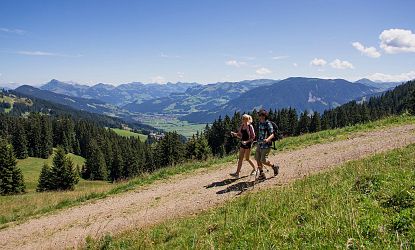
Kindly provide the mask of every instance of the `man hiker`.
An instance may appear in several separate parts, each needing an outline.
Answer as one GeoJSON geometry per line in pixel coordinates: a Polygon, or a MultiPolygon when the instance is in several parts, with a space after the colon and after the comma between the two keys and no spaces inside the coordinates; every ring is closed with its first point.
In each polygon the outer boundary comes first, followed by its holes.
{"type": "Polygon", "coordinates": [[[266,159],[271,149],[272,139],[274,137],[274,133],[272,124],[267,120],[268,113],[263,109],[261,109],[258,114],[259,116],[258,137],[257,138],[257,146],[255,158],[257,162],[259,173],[258,180],[265,180],[266,177],[263,171],[263,165],[271,166],[274,172],[274,176],[278,175],[279,169],[277,165],[271,163],[266,159]]]}

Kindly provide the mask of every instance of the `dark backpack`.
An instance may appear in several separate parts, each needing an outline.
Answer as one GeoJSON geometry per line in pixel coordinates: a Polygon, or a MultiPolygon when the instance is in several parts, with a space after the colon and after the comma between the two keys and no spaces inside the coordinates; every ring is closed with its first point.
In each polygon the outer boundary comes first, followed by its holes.
{"type": "MultiPolygon", "coordinates": [[[[274,135],[272,139],[270,140],[273,142],[274,142],[283,138],[283,137],[280,130],[279,129],[276,123],[272,121],[267,121],[270,122],[272,124],[273,130],[273,135],[274,135]]],[[[269,132],[268,134],[270,134],[269,132]]]]}

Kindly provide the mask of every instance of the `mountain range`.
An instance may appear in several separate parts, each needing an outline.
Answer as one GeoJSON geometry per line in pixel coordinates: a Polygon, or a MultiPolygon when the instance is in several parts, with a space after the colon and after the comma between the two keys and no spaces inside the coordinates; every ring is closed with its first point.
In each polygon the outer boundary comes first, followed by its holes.
{"type": "Polygon", "coordinates": [[[262,87],[253,89],[242,94],[238,97],[219,107],[203,112],[195,112],[180,118],[192,122],[209,122],[220,116],[230,115],[236,112],[240,112],[249,111],[262,108],[269,109],[277,109],[290,107],[294,108],[299,112],[309,110],[321,112],[327,109],[334,108],[349,101],[378,92],[378,89],[359,83],[354,83],[341,79],[323,79],[313,78],[293,77],[262,87]]]}
{"type": "Polygon", "coordinates": [[[377,83],[364,78],[353,83],[342,79],[326,79],[293,77],[282,80],[259,79],[236,82],[221,82],[203,85],[196,83],[145,84],[137,82],[122,84],[118,86],[100,83],[93,86],[63,82],[54,79],[38,89],[27,85],[19,87],[16,91],[53,102],[72,107],[79,110],[119,117],[128,120],[138,120],[141,114],[164,114],[175,115],[186,121],[198,123],[210,122],[220,115],[232,114],[236,111],[247,111],[263,107],[275,109],[290,107],[296,108],[300,112],[306,110],[322,111],[338,106],[351,100],[358,100],[378,94],[399,84],[397,83],[377,83]]]}
{"type": "Polygon", "coordinates": [[[124,108],[132,112],[149,113],[188,114],[201,111],[207,111],[221,106],[238,97],[242,94],[253,89],[263,87],[278,82],[277,80],[261,79],[256,80],[249,80],[238,82],[222,82],[211,84],[194,86],[190,87],[183,93],[173,93],[165,97],[152,99],[141,103],[135,102],[125,105],[124,108]]]}
{"type": "Polygon", "coordinates": [[[40,89],[75,97],[95,99],[118,106],[122,106],[133,102],[140,103],[144,101],[156,98],[165,97],[173,93],[178,93],[185,92],[190,87],[201,85],[196,83],[180,83],[182,82],[174,83],[160,84],[152,83],[146,84],[138,82],[127,83],[116,86],[109,84],[99,83],[95,85],[91,86],[64,82],[54,79],[39,88],[40,89]]]}

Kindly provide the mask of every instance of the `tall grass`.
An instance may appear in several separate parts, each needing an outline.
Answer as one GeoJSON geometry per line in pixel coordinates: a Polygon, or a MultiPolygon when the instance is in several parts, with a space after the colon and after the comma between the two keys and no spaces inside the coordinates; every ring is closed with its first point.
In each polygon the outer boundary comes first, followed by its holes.
{"type": "Polygon", "coordinates": [[[286,186],[249,194],[192,218],[172,220],[151,228],[142,230],[133,230],[114,237],[108,235],[99,241],[87,240],[87,248],[116,249],[263,249],[410,249],[415,249],[415,143],[403,149],[398,149],[361,160],[350,162],[336,169],[300,180],[286,186]]]}

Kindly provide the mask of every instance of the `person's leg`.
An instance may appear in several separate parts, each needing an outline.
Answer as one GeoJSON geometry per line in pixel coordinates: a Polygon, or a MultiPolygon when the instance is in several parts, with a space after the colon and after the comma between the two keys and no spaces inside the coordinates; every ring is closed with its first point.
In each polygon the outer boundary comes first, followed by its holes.
{"type": "Polygon", "coordinates": [[[269,166],[272,167],[274,174],[274,176],[278,175],[279,171],[279,166],[276,165],[271,163],[267,158],[268,155],[270,151],[270,148],[269,148],[267,149],[266,150],[266,151],[264,155],[264,157],[265,158],[261,159],[263,165],[269,166]]]}
{"type": "Polygon", "coordinates": [[[241,147],[240,146],[239,152],[239,156],[237,168],[236,172],[232,174],[231,175],[235,177],[239,177],[239,175],[241,168],[245,152],[245,149],[241,147]]]}
{"type": "Polygon", "coordinates": [[[256,169],[254,164],[250,159],[250,155],[251,149],[249,148],[247,149],[245,149],[245,160],[247,160],[253,169],[251,173],[251,174],[255,172],[256,169]]]}
{"type": "Polygon", "coordinates": [[[261,150],[259,145],[258,144],[256,151],[255,157],[259,171],[262,171],[261,154],[261,150]]]}
{"type": "Polygon", "coordinates": [[[261,149],[259,148],[257,152],[257,160],[259,173],[258,178],[259,181],[267,179],[263,171],[263,167],[262,163],[265,156],[266,149],[261,149]]]}

